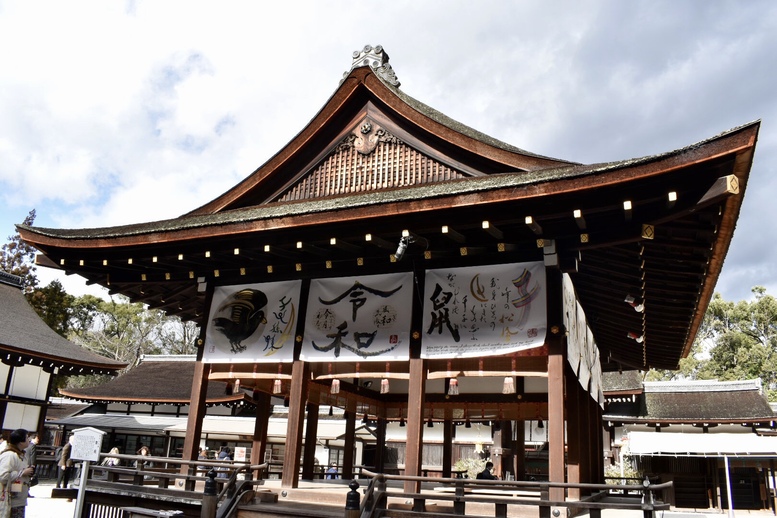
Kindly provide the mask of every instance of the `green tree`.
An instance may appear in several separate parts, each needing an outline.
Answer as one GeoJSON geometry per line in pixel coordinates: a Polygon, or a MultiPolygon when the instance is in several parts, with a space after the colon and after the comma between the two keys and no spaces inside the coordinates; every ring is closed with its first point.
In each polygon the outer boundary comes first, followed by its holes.
{"type": "Polygon", "coordinates": [[[71,315],[71,307],[75,298],[67,293],[58,280],[54,280],[45,287],[36,289],[31,292],[27,295],[28,300],[36,312],[47,325],[63,337],[67,337],[70,329],[71,315]]]}
{"type": "MultiPolygon", "coordinates": [[[[8,242],[3,245],[0,249],[0,270],[21,277],[23,287],[27,294],[38,285],[38,281],[34,261],[36,250],[22,240],[19,234],[15,233],[14,235],[8,237],[8,242]]],[[[36,216],[36,212],[33,208],[23,222],[26,225],[32,225],[36,216]]]]}
{"type": "Polygon", "coordinates": [[[197,350],[196,340],[199,336],[199,326],[193,322],[189,321],[184,322],[178,316],[172,317],[165,317],[165,322],[159,334],[160,346],[164,354],[179,355],[187,355],[196,354],[197,350]]]}
{"type": "Polygon", "coordinates": [[[198,326],[191,322],[182,322],[179,317],[168,317],[160,310],[150,310],[140,303],[132,303],[125,297],[119,296],[104,300],[88,294],[74,299],[70,316],[71,340],[101,355],[135,365],[144,354],[194,354],[196,350],[196,342],[199,332],[198,326]]]}
{"type": "Polygon", "coordinates": [[[752,289],[753,299],[736,302],[726,301],[716,292],[708,307],[704,320],[688,358],[681,360],[678,371],[651,371],[646,377],[650,380],[695,379],[717,379],[723,381],[761,378],[770,401],[777,401],[777,299],[766,293],[765,288],[757,286],[752,289]]]}
{"type": "Polygon", "coordinates": [[[83,302],[77,302],[79,325],[86,325],[71,336],[71,340],[101,355],[133,365],[137,364],[143,354],[159,354],[161,350],[158,339],[165,315],[159,310],[147,310],[143,304],[129,302],[124,296],[116,296],[109,300],[89,299],[83,302]],[[88,308],[94,308],[91,312],[88,308]]]}

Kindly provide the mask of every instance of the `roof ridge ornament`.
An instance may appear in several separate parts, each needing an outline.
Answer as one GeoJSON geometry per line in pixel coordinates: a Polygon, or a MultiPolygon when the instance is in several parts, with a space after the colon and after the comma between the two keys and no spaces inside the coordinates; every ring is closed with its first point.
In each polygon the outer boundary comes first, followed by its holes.
{"type": "Polygon", "coordinates": [[[354,51],[352,55],[353,61],[350,70],[346,71],[343,76],[343,80],[347,77],[350,72],[357,68],[366,66],[371,68],[382,80],[395,87],[399,87],[400,83],[397,78],[389,62],[389,56],[380,44],[374,47],[370,45],[365,45],[362,50],[354,51]]]}

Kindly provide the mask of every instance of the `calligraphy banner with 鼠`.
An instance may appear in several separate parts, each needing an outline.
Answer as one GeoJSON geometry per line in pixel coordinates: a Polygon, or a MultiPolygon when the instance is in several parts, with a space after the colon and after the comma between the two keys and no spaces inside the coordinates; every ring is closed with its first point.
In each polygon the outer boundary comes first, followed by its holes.
{"type": "Polygon", "coordinates": [[[519,263],[447,269],[427,270],[425,278],[422,358],[447,358],[498,355],[540,346],[544,344],[547,326],[546,303],[545,267],[542,262],[519,263]]]}
{"type": "Polygon", "coordinates": [[[300,298],[301,280],[215,287],[206,334],[203,361],[207,363],[246,362],[293,362],[294,344],[294,335],[300,298]]]}
{"type": "Polygon", "coordinates": [[[308,361],[372,361],[403,360],[409,358],[409,335],[411,326],[413,279],[412,273],[390,274],[341,278],[315,279],[311,280],[304,337],[300,359],[308,361]]]}

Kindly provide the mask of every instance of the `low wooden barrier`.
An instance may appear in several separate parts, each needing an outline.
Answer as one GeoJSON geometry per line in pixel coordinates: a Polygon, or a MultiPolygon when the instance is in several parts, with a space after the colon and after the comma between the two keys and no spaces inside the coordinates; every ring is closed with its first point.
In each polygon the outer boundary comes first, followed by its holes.
{"type": "Polygon", "coordinates": [[[602,509],[641,510],[645,518],[653,518],[655,511],[669,509],[670,505],[659,500],[657,496],[670,487],[672,483],[621,486],[608,484],[582,484],[523,481],[502,481],[450,478],[434,478],[378,474],[364,471],[363,475],[371,477],[360,508],[360,517],[380,517],[393,508],[416,512],[430,511],[464,516],[468,515],[467,504],[482,503],[494,504],[495,517],[507,517],[508,506],[526,506],[538,509],[540,518],[560,516],[563,509],[565,517],[572,511],[588,510],[590,518],[600,518],[602,509]],[[590,494],[578,500],[550,500],[550,488],[562,488],[565,493],[570,489],[578,489],[590,494]],[[408,492],[388,487],[387,481],[418,482],[432,490],[425,492],[408,492]],[[412,504],[397,503],[388,505],[389,497],[404,502],[411,499],[412,504]],[[623,497],[627,490],[636,496],[623,497]],[[436,502],[431,506],[427,506],[427,502],[436,502]]]}
{"type": "MultiPolygon", "coordinates": [[[[118,458],[124,465],[110,466],[98,464],[89,464],[85,490],[80,492],[84,502],[80,518],[95,518],[101,516],[113,516],[127,508],[146,509],[150,511],[180,510],[182,518],[200,518],[203,490],[207,477],[199,474],[202,468],[223,470],[230,476],[217,479],[220,487],[219,500],[229,499],[229,491],[253,491],[254,487],[263,483],[262,474],[266,468],[266,464],[252,465],[243,463],[194,460],[190,461],[177,458],[112,454],[110,457],[118,458]],[[136,461],[140,463],[139,467],[132,466],[136,461]],[[236,480],[239,474],[244,480],[236,480]]],[[[68,495],[51,495],[72,498],[77,489],[70,488],[68,495]]],[[[109,455],[101,454],[103,458],[109,455]]]]}

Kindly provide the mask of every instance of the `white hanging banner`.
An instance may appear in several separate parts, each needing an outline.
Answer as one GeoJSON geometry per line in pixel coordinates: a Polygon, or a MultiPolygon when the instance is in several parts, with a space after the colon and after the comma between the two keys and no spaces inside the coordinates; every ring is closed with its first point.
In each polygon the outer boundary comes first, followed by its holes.
{"type": "Polygon", "coordinates": [[[214,291],[206,334],[203,361],[207,363],[255,362],[293,362],[294,338],[300,299],[301,280],[215,287],[214,291]]]}
{"type": "Polygon", "coordinates": [[[545,268],[543,262],[519,263],[447,269],[426,270],[425,282],[423,328],[424,333],[421,354],[422,358],[448,358],[499,355],[544,345],[547,328],[545,268]]]}
{"type": "MultiPolygon", "coordinates": [[[[579,340],[578,320],[577,308],[578,304],[575,291],[570,276],[565,273],[562,278],[563,296],[564,325],[567,331],[567,356],[568,362],[577,376],[582,354],[584,340],[579,340]]],[[[585,332],[585,325],[582,332],[585,332]]]]}
{"type": "Polygon", "coordinates": [[[379,275],[311,280],[304,337],[301,350],[300,359],[307,361],[380,361],[409,359],[409,335],[411,326],[413,281],[412,272],[379,275]]]}

